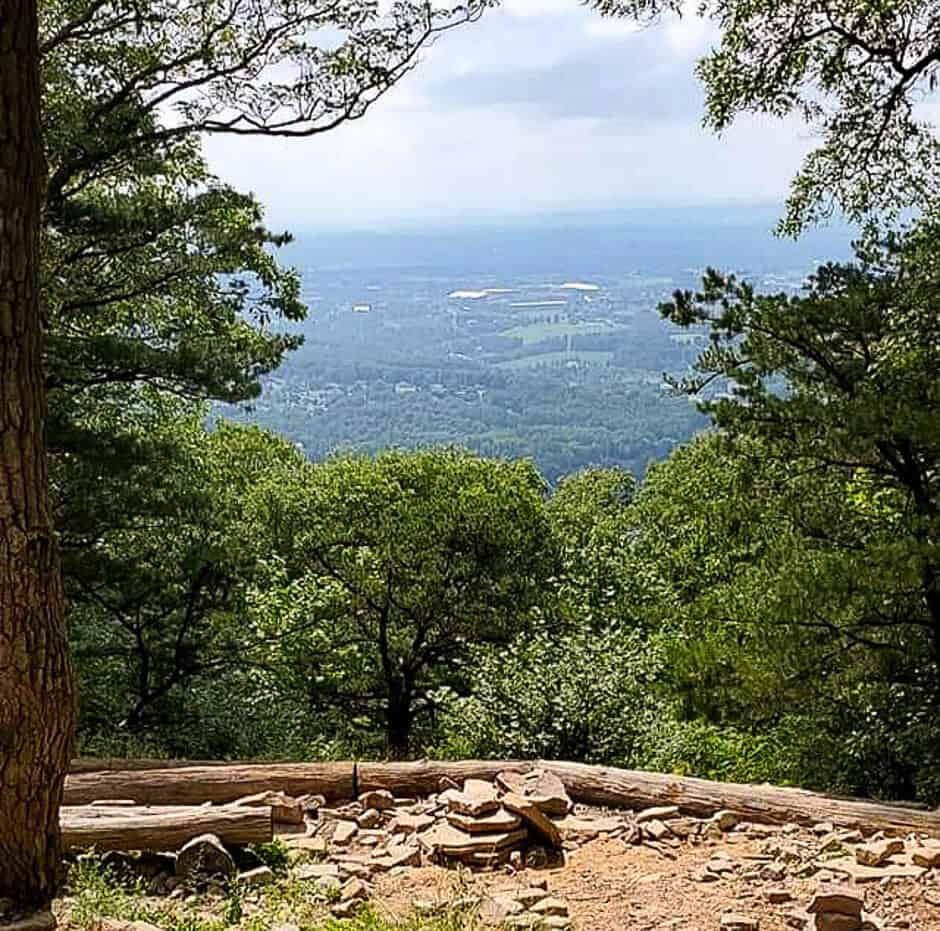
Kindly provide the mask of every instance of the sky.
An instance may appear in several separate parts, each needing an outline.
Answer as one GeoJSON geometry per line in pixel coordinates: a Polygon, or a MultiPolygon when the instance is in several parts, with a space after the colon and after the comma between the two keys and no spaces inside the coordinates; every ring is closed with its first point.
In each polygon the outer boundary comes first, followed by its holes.
{"type": "Polygon", "coordinates": [[[269,226],[299,229],[368,229],[437,221],[462,221],[572,211],[597,211],[632,207],[780,203],[811,140],[802,124],[745,116],[720,137],[702,127],[703,94],[693,74],[694,63],[716,41],[712,26],[690,14],[641,29],[626,21],[603,18],[573,0],[506,0],[481,21],[444,34],[423,56],[420,64],[360,120],[310,139],[209,138],[205,145],[211,168],[224,180],[255,193],[266,207],[269,226]]]}

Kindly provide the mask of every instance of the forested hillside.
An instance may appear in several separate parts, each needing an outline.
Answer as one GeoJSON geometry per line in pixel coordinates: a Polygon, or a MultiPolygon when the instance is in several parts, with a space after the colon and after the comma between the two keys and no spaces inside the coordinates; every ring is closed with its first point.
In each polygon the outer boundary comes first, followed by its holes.
{"type": "Polygon", "coordinates": [[[307,318],[286,328],[304,340],[271,375],[262,378],[262,394],[247,405],[219,407],[224,416],[269,427],[300,444],[309,458],[322,459],[337,449],[375,452],[387,446],[416,447],[453,442],[487,456],[530,457],[551,483],[586,466],[620,466],[642,477],[650,463],[663,457],[707,423],[690,400],[671,391],[662,376],[683,374],[707,338],[702,327],[681,329],[660,316],[656,307],[678,287],[694,287],[709,262],[723,262],[761,286],[796,292],[820,256],[848,258],[850,233],[843,225],[814,232],[797,242],[772,237],[773,210],[688,209],[601,214],[583,219],[562,215],[503,226],[351,234],[305,231],[282,254],[299,271],[307,318]]]}
{"type": "MultiPolygon", "coordinates": [[[[80,754],[191,758],[546,757],[940,803],[940,232],[936,135],[913,104],[934,92],[940,55],[936,5],[715,0],[699,12],[716,20],[721,38],[700,64],[709,127],[723,131],[741,112],[803,116],[817,141],[795,182],[779,232],[797,237],[816,221],[837,216],[858,231],[850,256],[838,236],[812,241],[792,264],[716,255],[667,275],[608,251],[604,267],[519,271],[479,265],[377,276],[284,251],[291,236],[265,228],[263,205],[215,177],[200,148],[205,134],[312,136],[359,118],[408,72],[432,37],[482,16],[486,2],[436,9],[408,0],[387,11],[364,3],[42,1],[0,0],[0,618],[0,899],[46,905],[58,884],[58,807],[74,729],[69,644],[78,691],[77,749],[80,754]]],[[[682,4],[599,2],[598,14],[643,20],[682,4]]]]}

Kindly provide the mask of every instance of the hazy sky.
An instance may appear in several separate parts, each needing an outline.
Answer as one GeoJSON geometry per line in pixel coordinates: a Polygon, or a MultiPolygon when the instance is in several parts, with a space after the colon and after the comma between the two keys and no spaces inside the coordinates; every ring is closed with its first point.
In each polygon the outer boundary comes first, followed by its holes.
{"type": "Polygon", "coordinates": [[[744,118],[720,138],[701,128],[702,93],[693,76],[693,64],[714,39],[711,27],[692,16],[640,30],[626,22],[603,19],[572,0],[508,0],[478,23],[447,34],[423,55],[421,65],[357,122],[308,140],[264,140],[217,137],[206,142],[211,165],[223,179],[255,192],[268,209],[269,224],[296,228],[380,226],[428,218],[669,204],[780,202],[810,140],[802,125],[744,118]]]}

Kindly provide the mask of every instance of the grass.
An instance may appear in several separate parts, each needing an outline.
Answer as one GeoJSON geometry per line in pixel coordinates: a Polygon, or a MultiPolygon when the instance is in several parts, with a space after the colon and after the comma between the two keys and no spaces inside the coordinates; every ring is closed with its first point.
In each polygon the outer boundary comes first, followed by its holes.
{"type": "MultiPolygon", "coordinates": [[[[460,908],[445,906],[429,914],[415,912],[401,919],[379,915],[366,904],[350,918],[341,920],[329,915],[328,905],[335,896],[319,890],[314,883],[294,880],[289,877],[277,850],[268,862],[276,872],[275,881],[267,886],[247,889],[236,883],[229,884],[221,895],[201,894],[183,900],[148,897],[141,882],[124,882],[92,855],[86,856],[71,867],[68,880],[69,898],[66,904],[71,925],[91,930],[102,918],[147,922],[165,931],[271,931],[279,926],[292,925],[303,931],[480,931],[481,923],[476,915],[460,908]]],[[[459,876],[453,894],[454,901],[461,897],[459,876]]]]}

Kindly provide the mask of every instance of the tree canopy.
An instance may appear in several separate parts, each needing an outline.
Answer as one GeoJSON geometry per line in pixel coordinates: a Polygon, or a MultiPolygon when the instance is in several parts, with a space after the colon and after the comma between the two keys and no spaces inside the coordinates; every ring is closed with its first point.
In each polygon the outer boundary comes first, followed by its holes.
{"type": "MultiPolygon", "coordinates": [[[[856,0],[702,0],[693,13],[713,20],[719,29],[718,43],[698,62],[697,73],[706,91],[705,124],[720,133],[742,113],[758,113],[780,118],[793,115],[807,122],[818,141],[794,180],[782,230],[792,235],[839,210],[854,221],[868,221],[876,211],[897,219],[905,210],[928,211],[937,208],[940,149],[935,131],[919,105],[935,91],[940,60],[940,9],[936,2],[856,0]]],[[[671,0],[639,4],[614,0],[593,0],[591,5],[606,15],[633,17],[688,12],[688,6],[671,0]]]]}

